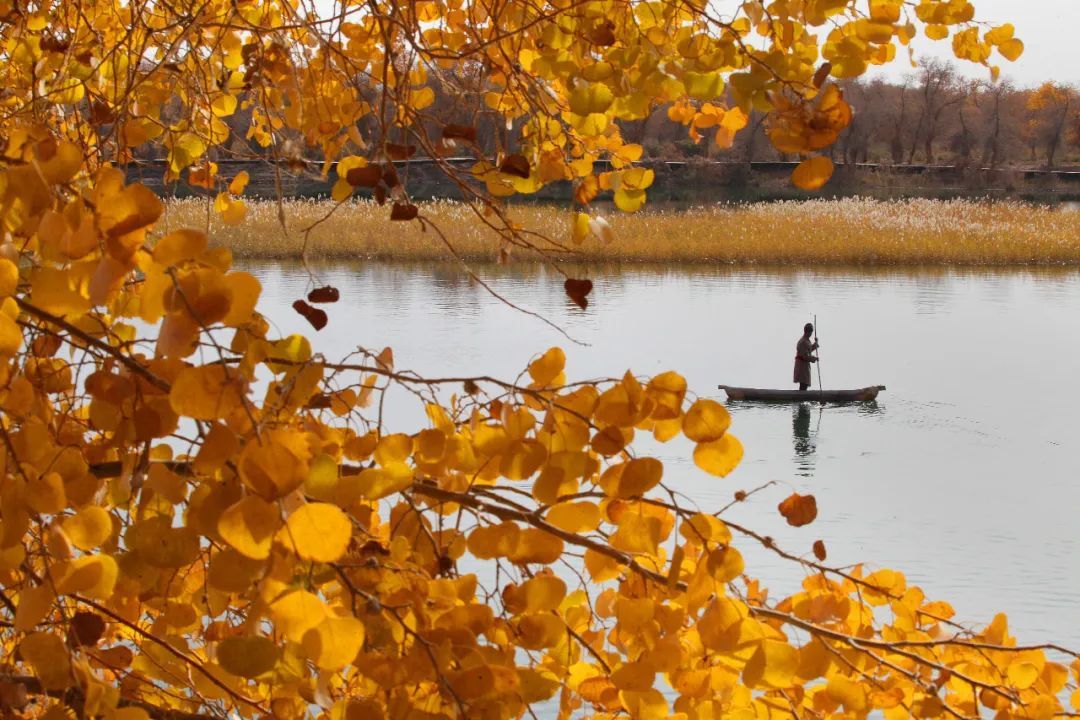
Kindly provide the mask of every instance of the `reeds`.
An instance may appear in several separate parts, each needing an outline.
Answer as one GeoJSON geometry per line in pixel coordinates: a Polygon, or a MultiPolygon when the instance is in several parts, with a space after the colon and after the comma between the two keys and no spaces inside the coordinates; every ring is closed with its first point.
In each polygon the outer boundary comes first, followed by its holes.
{"type": "MultiPolygon", "coordinates": [[[[842,199],[656,209],[628,215],[613,209],[600,212],[610,222],[616,240],[606,246],[593,237],[577,247],[570,240],[570,211],[555,206],[513,205],[506,212],[532,243],[549,251],[549,257],[576,261],[790,265],[1080,265],[1080,212],[1016,202],[842,199]]],[[[390,222],[389,209],[368,201],[347,202],[339,207],[324,201],[284,200],[282,207],[287,229],[280,227],[277,203],[251,200],[245,223],[234,227],[223,225],[201,199],[170,201],[166,226],[208,228],[214,243],[229,247],[237,257],[271,259],[298,258],[307,232],[308,256],[313,259],[366,259],[434,260],[452,257],[437,231],[422,231],[418,222],[390,222]]],[[[499,236],[470,207],[445,200],[421,204],[421,214],[435,224],[461,257],[474,261],[493,260],[498,256],[499,236]]],[[[537,253],[511,246],[511,260],[538,259],[537,253]]]]}

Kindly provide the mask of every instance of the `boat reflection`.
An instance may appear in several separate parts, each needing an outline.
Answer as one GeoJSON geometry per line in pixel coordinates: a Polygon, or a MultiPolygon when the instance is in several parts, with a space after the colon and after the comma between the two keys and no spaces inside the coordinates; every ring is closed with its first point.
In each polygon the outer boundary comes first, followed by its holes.
{"type": "Polygon", "coordinates": [[[796,475],[809,478],[813,477],[816,467],[816,456],[823,415],[827,413],[847,413],[854,412],[860,415],[876,415],[882,413],[884,409],[876,400],[848,405],[824,405],[808,402],[800,403],[794,406],[792,420],[796,475]]]}

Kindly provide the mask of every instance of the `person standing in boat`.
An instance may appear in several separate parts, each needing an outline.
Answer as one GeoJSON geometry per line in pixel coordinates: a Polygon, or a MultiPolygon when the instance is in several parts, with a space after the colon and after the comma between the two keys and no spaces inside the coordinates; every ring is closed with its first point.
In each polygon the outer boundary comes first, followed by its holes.
{"type": "Polygon", "coordinates": [[[818,349],[818,343],[811,340],[813,325],[808,322],[804,327],[804,333],[797,343],[793,382],[798,383],[800,392],[807,390],[811,384],[811,363],[817,362],[817,358],[813,355],[813,351],[818,349]]]}

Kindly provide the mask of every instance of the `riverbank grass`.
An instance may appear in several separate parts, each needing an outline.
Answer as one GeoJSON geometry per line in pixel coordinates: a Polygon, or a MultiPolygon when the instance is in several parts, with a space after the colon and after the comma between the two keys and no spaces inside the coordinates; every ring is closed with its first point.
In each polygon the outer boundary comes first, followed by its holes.
{"type": "MultiPolygon", "coordinates": [[[[841,199],[645,210],[631,216],[608,208],[594,213],[608,219],[615,239],[606,245],[591,237],[578,247],[570,240],[571,211],[559,206],[513,205],[506,212],[524,230],[551,238],[573,252],[535,241],[551,251],[549,257],[571,261],[673,263],[858,266],[955,265],[959,266],[1080,265],[1080,212],[1015,202],[841,199]]],[[[277,202],[248,200],[248,216],[240,226],[224,226],[203,199],[183,199],[168,203],[167,226],[206,228],[215,243],[229,248],[240,258],[285,260],[299,257],[307,228],[309,259],[447,260],[451,257],[437,232],[422,230],[419,222],[390,222],[389,209],[368,201],[350,201],[336,208],[327,201],[284,200],[282,208],[287,228],[280,226],[277,202]]],[[[420,213],[438,226],[460,256],[471,261],[494,260],[498,255],[498,237],[471,208],[458,203],[439,201],[421,204],[420,213]]],[[[511,260],[537,260],[539,255],[513,247],[511,260]]]]}

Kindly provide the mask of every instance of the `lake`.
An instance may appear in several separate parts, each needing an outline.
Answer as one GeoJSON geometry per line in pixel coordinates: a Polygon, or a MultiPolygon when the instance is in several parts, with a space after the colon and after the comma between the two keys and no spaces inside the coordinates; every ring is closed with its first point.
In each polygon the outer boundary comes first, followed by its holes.
{"type": "MultiPolygon", "coordinates": [[[[875,404],[819,407],[729,403],[735,433],[747,449],[742,465],[724,480],[707,476],[693,465],[688,442],[642,446],[664,460],[666,481],[708,511],[729,503],[734,491],[778,483],[731,510],[727,517],[772,536],[782,548],[809,555],[813,541],[824,540],[832,566],[865,562],[901,570],[931,598],[951,601],[960,620],[986,623],[996,611],[1008,612],[1012,629],[1025,641],[1058,641],[1080,647],[1080,536],[1075,527],[1080,505],[1080,455],[1076,452],[1080,395],[1080,274],[1076,271],[805,271],[708,268],[591,269],[595,286],[587,312],[568,303],[556,273],[525,267],[480,269],[492,288],[516,304],[542,315],[584,345],[577,345],[540,320],[509,308],[452,266],[371,263],[316,266],[316,283],[338,286],[342,301],[327,308],[331,323],[317,334],[289,306],[315,285],[299,265],[245,265],[264,283],[263,310],[280,333],[304,332],[330,361],[339,360],[357,348],[393,347],[397,367],[431,375],[493,375],[512,381],[535,355],[556,344],[567,350],[569,380],[678,370],[698,395],[725,399],[717,384],[790,388],[794,347],[803,325],[815,312],[819,319],[822,376],[826,389],[887,385],[875,404]],[[802,528],[787,527],[775,506],[793,490],[817,496],[819,520],[802,528]]],[[[795,591],[803,571],[749,541],[739,541],[750,574],[763,580],[775,599],[795,591]]],[[[385,413],[392,428],[411,432],[424,426],[418,404],[400,391],[385,413]]]]}

